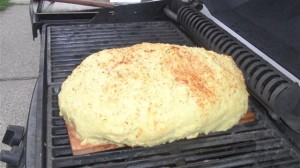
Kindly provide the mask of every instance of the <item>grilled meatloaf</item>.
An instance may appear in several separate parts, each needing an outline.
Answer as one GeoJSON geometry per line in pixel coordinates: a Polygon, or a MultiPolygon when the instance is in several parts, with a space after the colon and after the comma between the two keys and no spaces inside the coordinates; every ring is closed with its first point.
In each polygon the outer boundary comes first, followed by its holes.
{"type": "Polygon", "coordinates": [[[142,43],[130,47],[104,50],[93,54],[85,59],[72,73],[63,84],[59,96],[60,115],[64,118],[67,123],[72,123],[75,127],[76,131],[83,143],[96,144],[114,144],[118,146],[152,146],[186,138],[194,138],[200,133],[207,133],[215,131],[224,131],[235,125],[247,110],[248,104],[248,95],[242,73],[235,64],[231,57],[200,48],[156,43],[142,43]]]}

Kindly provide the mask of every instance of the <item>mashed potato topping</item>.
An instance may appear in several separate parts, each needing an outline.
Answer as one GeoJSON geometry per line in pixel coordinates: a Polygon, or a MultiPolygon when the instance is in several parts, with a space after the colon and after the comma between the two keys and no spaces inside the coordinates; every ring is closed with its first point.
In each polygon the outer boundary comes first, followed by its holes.
{"type": "Polygon", "coordinates": [[[59,96],[60,115],[64,117],[65,121],[74,125],[77,133],[84,143],[99,144],[114,144],[120,146],[126,145],[131,146],[152,146],[186,138],[194,138],[200,133],[207,133],[215,131],[225,131],[237,124],[242,115],[246,113],[248,105],[248,95],[242,74],[235,64],[231,57],[200,48],[156,43],[142,43],[130,47],[104,50],[87,57],[72,73],[63,84],[59,96]]]}

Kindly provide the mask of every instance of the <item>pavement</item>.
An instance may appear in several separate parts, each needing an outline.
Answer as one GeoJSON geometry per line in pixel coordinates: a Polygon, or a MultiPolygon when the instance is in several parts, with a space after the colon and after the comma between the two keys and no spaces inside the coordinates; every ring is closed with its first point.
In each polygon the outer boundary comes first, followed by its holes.
{"type": "MultiPolygon", "coordinates": [[[[1,140],[8,124],[13,124],[23,126],[26,124],[31,98],[38,73],[40,41],[38,38],[33,42],[28,5],[14,5],[0,12],[0,140],[1,140]]],[[[5,149],[9,149],[9,147],[0,142],[0,150],[5,149]]],[[[0,161],[0,168],[5,167],[5,165],[0,161]]],[[[23,4],[28,2],[26,0],[22,0],[23,4]]]]}
{"type": "Polygon", "coordinates": [[[30,0],[10,0],[10,2],[12,2],[14,4],[20,5],[21,4],[26,5],[24,4],[29,4],[30,2],[30,0]]]}

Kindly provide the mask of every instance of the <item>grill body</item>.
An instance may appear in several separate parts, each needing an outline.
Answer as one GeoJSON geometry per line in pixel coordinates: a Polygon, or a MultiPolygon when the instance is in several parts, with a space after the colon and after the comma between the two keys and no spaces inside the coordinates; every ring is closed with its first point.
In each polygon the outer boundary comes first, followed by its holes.
{"type": "Polygon", "coordinates": [[[165,1],[117,7],[113,12],[107,9],[80,15],[72,14],[51,15],[41,13],[32,19],[37,22],[32,26],[41,30],[41,53],[39,77],[34,92],[31,104],[24,144],[25,149],[21,163],[28,167],[300,167],[300,153],[294,142],[300,139],[299,135],[295,134],[280,118],[279,114],[269,112],[277,108],[272,105],[281,101],[275,101],[281,91],[287,88],[294,88],[294,84],[287,78],[253,53],[240,43],[230,37],[226,32],[206,18],[200,16],[188,7],[179,9],[183,4],[178,1],[165,1]],[[77,156],[73,156],[64,120],[59,116],[58,95],[62,83],[77,65],[90,54],[104,49],[128,46],[143,42],[155,42],[204,47],[223,53],[233,55],[234,59],[246,77],[250,74],[249,78],[246,78],[251,95],[249,99],[249,106],[256,116],[255,122],[238,125],[228,131],[201,135],[194,139],[178,141],[159,146],[143,148],[132,148],[128,147],[107,151],[77,156]],[[178,23],[169,20],[163,13],[161,9],[167,5],[182,15],[177,17],[178,23]],[[267,78],[269,72],[264,70],[270,68],[277,76],[271,79],[267,78]],[[77,23],[73,16],[82,17],[87,15],[90,20],[85,19],[77,23]],[[260,80],[265,82],[259,82],[251,79],[257,79],[260,75],[260,80]],[[264,91],[256,93],[255,89],[264,91]]]}
{"type": "Polygon", "coordinates": [[[186,36],[171,21],[155,21],[153,22],[144,22],[100,24],[84,24],[57,26],[48,26],[46,30],[47,38],[45,59],[47,74],[45,86],[48,90],[45,94],[47,105],[45,112],[45,124],[48,131],[44,134],[47,147],[45,151],[45,167],[66,167],[81,166],[104,167],[168,167],[181,166],[194,167],[203,166],[207,167],[246,166],[268,166],[272,165],[287,166],[299,166],[299,157],[282,135],[267,119],[264,110],[251,101],[250,106],[257,117],[255,122],[246,124],[239,125],[228,131],[224,132],[208,134],[208,136],[202,135],[195,139],[178,141],[173,143],[147,148],[124,148],[108,151],[78,156],[73,157],[68,136],[64,121],[59,115],[58,99],[57,96],[60,90],[60,85],[77,65],[87,56],[93,53],[103,49],[127,46],[142,42],[158,42],[194,46],[195,44],[186,36]]]}

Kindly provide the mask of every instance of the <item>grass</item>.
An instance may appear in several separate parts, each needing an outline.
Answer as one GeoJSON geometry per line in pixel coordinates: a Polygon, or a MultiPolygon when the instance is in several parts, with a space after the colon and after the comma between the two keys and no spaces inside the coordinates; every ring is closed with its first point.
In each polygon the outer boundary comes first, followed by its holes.
{"type": "Polygon", "coordinates": [[[0,0],[0,11],[4,10],[5,9],[11,5],[10,0],[0,0]]]}

